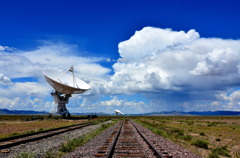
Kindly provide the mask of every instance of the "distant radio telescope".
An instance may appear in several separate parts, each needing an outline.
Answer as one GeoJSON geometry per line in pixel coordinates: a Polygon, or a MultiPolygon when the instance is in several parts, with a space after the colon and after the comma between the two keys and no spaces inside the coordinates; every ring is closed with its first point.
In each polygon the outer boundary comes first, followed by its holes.
{"type": "Polygon", "coordinates": [[[124,115],[121,111],[116,109],[115,112],[117,117],[119,114],[121,115],[124,115]]]}
{"type": "Polygon", "coordinates": [[[74,73],[74,69],[72,65],[71,67],[61,74],[57,73],[59,72],[51,71],[47,71],[43,72],[43,74],[47,82],[53,87],[55,91],[52,93],[51,94],[54,98],[56,103],[58,103],[58,107],[57,108],[59,113],[65,118],[65,117],[69,117],[71,116],[69,112],[66,107],[67,102],[68,104],[69,99],[72,95],[73,94],[79,94],[84,92],[90,89],[90,86],[86,83],[80,79],[75,77],[74,73]],[[68,71],[69,73],[70,71],[71,75],[67,74],[68,71]]]}

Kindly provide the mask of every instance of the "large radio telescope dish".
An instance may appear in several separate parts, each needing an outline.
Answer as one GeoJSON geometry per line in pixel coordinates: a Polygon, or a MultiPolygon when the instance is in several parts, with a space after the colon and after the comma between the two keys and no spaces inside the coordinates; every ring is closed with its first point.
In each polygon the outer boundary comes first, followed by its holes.
{"type": "Polygon", "coordinates": [[[86,83],[80,79],[65,73],[66,74],[62,74],[62,75],[54,71],[47,71],[43,72],[43,73],[46,80],[56,91],[61,93],[64,94],[79,94],[84,92],[90,89],[90,86],[86,83]]]}
{"type": "Polygon", "coordinates": [[[117,108],[115,111],[117,117],[119,115],[117,114],[125,115],[119,110],[117,108]]]}
{"type": "Polygon", "coordinates": [[[66,105],[68,102],[72,94],[79,94],[84,92],[90,89],[90,86],[79,78],[75,78],[73,65],[71,67],[64,72],[62,74],[54,71],[47,71],[43,72],[43,74],[46,80],[55,90],[55,92],[50,94],[53,96],[54,96],[55,102],[58,103],[58,113],[59,113],[64,117],[68,116],[69,118],[70,116],[70,114],[66,107],[66,105]],[[67,72],[71,72],[72,74],[72,76],[68,74],[67,73],[67,72]]]}

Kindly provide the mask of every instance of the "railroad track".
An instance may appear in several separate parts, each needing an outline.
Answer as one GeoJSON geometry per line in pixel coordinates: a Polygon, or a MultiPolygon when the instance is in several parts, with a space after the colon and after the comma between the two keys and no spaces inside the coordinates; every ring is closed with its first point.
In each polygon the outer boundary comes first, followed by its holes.
{"type": "Polygon", "coordinates": [[[158,145],[157,147],[150,141],[141,132],[133,122],[129,120],[122,120],[118,125],[110,136],[105,142],[99,149],[97,154],[95,154],[95,157],[108,157],[106,158],[115,157],[140,157],[145,158],[149,157],[166,158],[173,158],[170,154],[163,150],[158,145]]]}
{"type": "Polygon", "coordinates": [[[73,130],[82,128],[93,124],[91,123],[82,123],[80,124],[79,124],[68,126],[52,129],[44,131],[31,133],[29,134],[20,135],[6,138],[0,139],[0,150],[3,149],[9,148],[15,146],[26,143],[39,140],[50,137],[56,135],[66,132],[71,131],[73,130]]]}

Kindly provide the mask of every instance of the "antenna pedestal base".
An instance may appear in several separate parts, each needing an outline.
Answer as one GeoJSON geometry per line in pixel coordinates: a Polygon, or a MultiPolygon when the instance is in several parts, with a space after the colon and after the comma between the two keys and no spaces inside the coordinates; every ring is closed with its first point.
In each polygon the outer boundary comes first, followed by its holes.
{"type": "Polygon", "coordinates": [[[54,97],[55,101],[55,103],[58,103],[58,107],[57,110],[58,108],[58,113],[62,115],[63,118],[68,117],[70,117],[71,116],[69,112],[66,107],[67,102],[68,104],[69,98],[72,96],[68,94],[63,94],[59,92],[56,91],[53,93],[50,94],[54,97]]]}

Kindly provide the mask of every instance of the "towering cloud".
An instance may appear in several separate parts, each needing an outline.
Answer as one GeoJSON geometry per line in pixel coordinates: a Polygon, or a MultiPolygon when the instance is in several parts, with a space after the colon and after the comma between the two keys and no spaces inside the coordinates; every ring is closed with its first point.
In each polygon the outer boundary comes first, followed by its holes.
{"type": "Polygon", "coordinates": [[[114,64],[113,67],[116,73],[111,77],[114,83],[133,91],[152,92],[162,92],[169,90],[173,92],[178,91],[183,91],[187,90],[190,92],[199,89],[210,90],[231,88],[229,84],[237,85],[240,83],[237,78],[240,76],[239,70],[240,62],[240,40],[228,40],[213,38],[200,38],[199,33],[194,30],[191,30],[187,32],[181,31],[177,32],[170,29],[165,29],[150,27],[146,27],[141,30],[136,32],[129,40],[119,43],[119,52],[121,57],[125,59],[128,62],[119,62],[114,64]]]}
{"type": "MultiPolygon", "coordinates": [[[[17,105],[15,102],[20,102],[23,95],[20,90],[31,99],[31,105],[44,104],[44,96],[46,97],[50,88],[43,79],[41,71],[45,69],[53,69],[57,71],[64,70],[69,66],[74,65],[76,71],[79,76],[90,84],[92,88],[84,94],[82,103],[75,97],[74,102],[87,110],[96,109],[99,111],[104,107],[110,111],[117,106],[125,113],[124,107],[130,111],[135,106],[140,113],[145,111],[180,110],[240,110],[239,101],[239,92],[237,89],[240,85],[240,40],[225,39],[217,38],[201,38],[199,33],[193,29],[186,32],[152,27],[146,27],[141,30],[137,31],[127,40],[119,43],[118,47],[119,51],[119,59],[115,60],[109,58],[89,57],[84,56],[77,50],[76,46],[63,44],[53,44],[42,46],[33,51],[21,51],[10,49],[14,52],[9,53],[10,48],[5,46],[0,46],[0,85],[0,92],[6,99],[0,98],[0,103],[17,105]],[[36,80],[29,82],[13,82],[13,78],[21,78],[24,77],[33,78],[36,80]],[[112,68],[102,66],[100,62],[113,62],[112,68]],[[14,104],[9,99],[15,100],[14,104]],[[130,97],[134,96],[135,100],[130,97]]],[[[47,108],[53,105],[47,101],[47,108]]]]}
{"type": "Polygon", "coordinates": [[[201,106],[200,102],[204,101],[208,105],[217,105],[212,103],[217,100],[219,95],[223,95],[223,93],[229,93],[226,91],[240,85],[240,41],[238,40],[223,39],[217,38],[201,38],[198,32],[194,30],[189,30],[188,32],[180,31],[174,31],[170,29],[165,29],[150,27],[146,27],[141,30],[136,32],[130,39],[119,43],[119,54],[124,60],[124,62],[118,62],[113,65],[115,74],[111,78],[111,85],[117,85],[118,89],[131,93],[140,93],[155,101],[158,105],[158,100],[167,105],[175,105],[175,107],[183,107],[190,104],[195,104],[196,109],[201,106]]]}
{"type": "Polygon", "coordinates": [[[164,52],[168,50],[176,49],[180,49],[197,39],[199,38],[199,35],[195,30],[191,30],[186,33],[183,31],[173,31],[170,29],[163,29],[151,27],[146,27],[139,31],[136,31],[134,35],[128,40],[120,43],[118,44],[120,56],[129,60],[142,60],[144,57],[153,56],[162,52],[164,52]]]}

